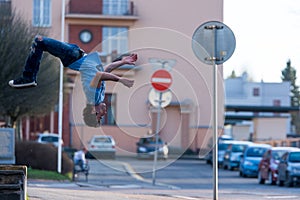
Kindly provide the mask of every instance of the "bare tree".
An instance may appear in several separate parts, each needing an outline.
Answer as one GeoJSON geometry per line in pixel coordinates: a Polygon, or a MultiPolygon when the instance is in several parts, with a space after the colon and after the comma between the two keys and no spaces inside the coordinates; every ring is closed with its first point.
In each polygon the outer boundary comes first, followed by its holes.
{"type": "Polygon", "coordinates": [[[34,36],[38,34],[46,34],[44,30],[33,29],[30,24],[27,24],[23,21],[21,16],[16,15],[16,13],[5,6],[0,5],[0,66],[1,70],[0,77],[0,115],[5,116],[8,125],[14,126],[17,120],[26,115],[29,116],[48,114],[54,107],[58,100],[59,68],[59,61],[48,54],[45,53],[41,64],[41,69],[38,75],[39,79],[37,80],[38,86],[34,88],[22,89],[16,89],[12,88],[8,85],[8,81],[16,78],[20,76],[32,43],[34,36]]]}

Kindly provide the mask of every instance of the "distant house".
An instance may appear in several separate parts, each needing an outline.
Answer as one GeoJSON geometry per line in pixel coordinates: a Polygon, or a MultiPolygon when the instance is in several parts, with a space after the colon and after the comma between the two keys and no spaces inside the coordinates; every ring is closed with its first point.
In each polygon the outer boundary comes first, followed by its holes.
{"type": "Polygon", "coordinates": [[[225,122],[226,126],[225,130],[235,138],[244,140],[251,139],[258,140],[281,139],[285,139],[287,134],[291,132],[291,115],[289,112],[290,108],[290,82],[268,83],[262,81],[260,82],[249,82],[247,73],[243,73],[241,77],[229,78],[225,80],[225,104],[226,108],[225,117],[226,118],[225,122]]]}

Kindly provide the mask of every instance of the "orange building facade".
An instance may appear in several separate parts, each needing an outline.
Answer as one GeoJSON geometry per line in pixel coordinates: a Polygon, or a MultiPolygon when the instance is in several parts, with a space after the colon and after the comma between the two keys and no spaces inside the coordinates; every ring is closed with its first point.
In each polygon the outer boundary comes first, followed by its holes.
{"type": "MultiPolygon", "coordinates": [[[[44,9],[39,12],[41,20],[47,12],[51,18],[49,24],[39,24],[49,30],[49,36],[61,40],[61,24],[63,20],[65,24],[64,35],[64,40],[71,43],[75,43],[87,52],[99,51],[104,65],[123,53],[134,52],[138,54],[139,58],[135,67],[126,66],[115,71],[114,73],[136,80],[134,86],[129,89],[121,85],[111,82],[107,82],[106,95],[106,101],[110,109],[102,126],[98,128],[85,127],[82,117],[82,111],[85,106],[85,98],[81,88],[80,75],[76,72],[66,69],[65,73],[69,78],[69,82],[64,87],[67,94],[64,100],[63,125],[63,138],[65,146],[76,148],[86,146],[93,135],[104,134],[113,136],[116,142],[117,154],[122,155],[134,155],[136,150],[136,143],[140,137],[156,132],[156,122],[158,109],[149,103],[149,98],[154,98],[149,94],[154,92],[150,82],[151,75],[157,70],[162,68],[169,71],[173,81],[170,90],[172,96],[171,103],[162,109],[159,127],[159,135],[174,151],[183,152],[190,149],[196,152],[206,147],[207,143],[212,136],[212,112],[213,92],[212,67],[200,62],[194,54],[191,47],[192,35],[199,25],[208,21],[223,21],[223,0],[200,1],[196,0],[185,1],[181,0],[154,0],[150,1],[144,0],[65,0],[65,15],[62,17],[62,0],[42,0],[38,5],[36,1],[12,0],[13,7],[33,25],[38,25],[34,16],[38,9],[44,9]]],[[[57,132],[57,112],[53,112],[43,119],[24,119],[23,131],[29,140],[38,130],[34,128],[33,120],[43,120],[39,124],[43,124],[38,131],[44,131],[57,132]]],[[[224,121],[224,99],[222,66],[219,66],[218,99],[218,124],[221,131],[224,121]]]]}

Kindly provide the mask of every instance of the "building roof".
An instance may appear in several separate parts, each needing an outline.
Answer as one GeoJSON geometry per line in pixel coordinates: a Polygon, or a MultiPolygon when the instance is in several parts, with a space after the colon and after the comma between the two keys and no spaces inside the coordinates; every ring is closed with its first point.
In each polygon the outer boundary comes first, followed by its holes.
{"type": "MultiPolygon", "coordinates": [[[[263,112],[284,113],[299,112],[300,110],[300,108],[299,107],[287,106],[254,106],[234,105],[228,105],[226,106],[225,107],[225,111],[242,112],[263,112]]],[[[239,115],[229,114],[225,112],[225,124],[235,124],[241,122],[245,120],[252,120],[253,118],[264,117],[269,117],[267,116],[261,116],[245,114],[243,115],[239,115]]],[[[287,117],[285,116],[276,116],[279,117],[287,117]]],[[[268,116],[271,117],[273,116],[268,116]]]]}
{"type": "Polygon", "coordinates": [[[226,105],[225,108],[226,111],[230,111],[239,112],[243,111],[254,112],[269,112],[286,113],[296,112],[300,111],[300,109],[299,107],[291,106],[253,106],[235,105],[226,105]]]}

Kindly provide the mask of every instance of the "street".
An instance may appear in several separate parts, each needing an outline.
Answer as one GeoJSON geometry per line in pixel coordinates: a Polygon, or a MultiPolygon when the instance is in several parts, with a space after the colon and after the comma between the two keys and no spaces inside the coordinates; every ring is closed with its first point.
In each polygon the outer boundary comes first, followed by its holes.
{"type": "MultiPolygon", "coordinates": [[[[202,160],[192,159],[183,159],[175,160],[169,159],[166,161],[160,159],[157,163],[156,180],[153,186],[153,160],[139,160],[135,158],[118,158],[115,160],[89,160],[91,171],[87,183],[83,175],[79,176],[76,183],[42,183],[29,180],[28,194],[36,199],[55,199],[55,195],[63,199],[80,199],[79,197],[85,196],[85,199],[181,199],[213,199],[212,167],[202,160]]],[[[299,185],[292,188],[258,184],[257,178],[245,178],[239,177],[238,171],[232,171],[219,169],[219,186],[218,195],[219,199],[300,199],[299,185]]]]}

